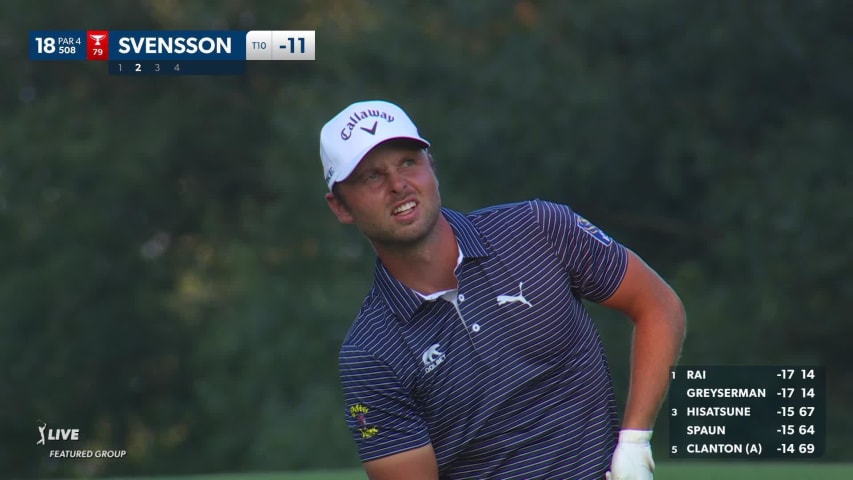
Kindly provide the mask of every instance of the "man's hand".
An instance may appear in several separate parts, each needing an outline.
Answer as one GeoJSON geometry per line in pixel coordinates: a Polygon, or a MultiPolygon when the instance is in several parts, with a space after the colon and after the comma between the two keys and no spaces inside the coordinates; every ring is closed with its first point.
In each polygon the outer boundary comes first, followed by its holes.
{"type": "Polygon", "coordinates": [[[655,465],[652,456],[650,442],[652,435],[652,431],[638,430],[622,430],[619,435],[619,439],[613,455],[610,470],[606,474],[606,480],[652,480],[655,465]]]}

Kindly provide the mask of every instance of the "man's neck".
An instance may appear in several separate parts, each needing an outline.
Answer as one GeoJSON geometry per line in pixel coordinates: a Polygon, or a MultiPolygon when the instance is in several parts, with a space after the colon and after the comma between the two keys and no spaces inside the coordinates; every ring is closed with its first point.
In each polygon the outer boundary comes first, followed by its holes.
{"type": "Polygon", "coordinates": [[[433,235],[425,238],[423,243],[405,250],[384,248],[375,245],[377,254],[385,267],[393,277],[408,287],[423,294],[428,294],[457,287],[457,280],[454,272],[458,258],[459,250],[456,237],[450,224],[442,214],[437,221],[433,235]]]}

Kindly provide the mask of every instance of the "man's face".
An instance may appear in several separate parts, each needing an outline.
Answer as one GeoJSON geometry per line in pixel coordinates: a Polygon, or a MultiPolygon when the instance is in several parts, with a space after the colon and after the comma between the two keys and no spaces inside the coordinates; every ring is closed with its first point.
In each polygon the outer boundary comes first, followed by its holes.
{"type": "Polygon", "coordinates": [[[431,234],[439,218],[441,205],[437,179],[432,164],[432,160],[425,150],[410,142],[389,141],[376,147],[367,154],[349,177],[336,185],[336,194],[328,193],[326,197],[330,207],[341,223],[355,224],[376,247],[393,249],[415,246],[431,234]]]}

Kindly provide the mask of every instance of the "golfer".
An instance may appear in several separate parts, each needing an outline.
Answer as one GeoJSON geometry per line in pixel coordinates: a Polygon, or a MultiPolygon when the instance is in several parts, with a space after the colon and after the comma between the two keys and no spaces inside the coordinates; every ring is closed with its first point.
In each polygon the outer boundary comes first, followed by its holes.
{"type": "Polygon", "coordinates": [[[371,244],[377,255],[374,281],[342,345],[339,358],[346,418],[368,477],[372,480],[505,479],[616,480],[652,479],[654,465],[650,444],[653,426],[668,387],[670,367],[676,363],[685,333],[685,312],[677,295],[643,260],[566,205],[537,200],[494,206],[465,214],[442,206],[430,145],[401,107],[379,100],[354,103],[335,116],[320,131],[320,150],[330,209],[341,223],[355,225],[371,244]],[[620,422],[605,351],[583,299],[621,311],[633,321],[630,386],[626,406],[620,422]]]}

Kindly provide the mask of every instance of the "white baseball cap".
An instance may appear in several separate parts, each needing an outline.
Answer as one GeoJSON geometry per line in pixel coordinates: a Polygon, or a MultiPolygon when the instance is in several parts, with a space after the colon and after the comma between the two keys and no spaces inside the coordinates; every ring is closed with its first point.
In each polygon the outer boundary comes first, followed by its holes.
{"type": "Polygon", "coordinates": [[[323,126],[320,136],[320,154],[324,171],[324,178],[330,191],[335,183],[345,180],[353,171],[366,154],[377,145],[388,140],[401,138],[418,141],[429,147],[430,143],[419,135],[417,128],[405,112],[398,106],[384,100],[371,100],[353,103],[339,113],[323,126]]]}

